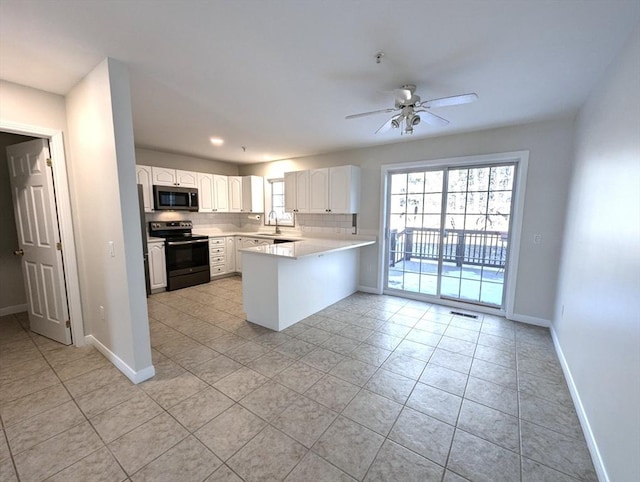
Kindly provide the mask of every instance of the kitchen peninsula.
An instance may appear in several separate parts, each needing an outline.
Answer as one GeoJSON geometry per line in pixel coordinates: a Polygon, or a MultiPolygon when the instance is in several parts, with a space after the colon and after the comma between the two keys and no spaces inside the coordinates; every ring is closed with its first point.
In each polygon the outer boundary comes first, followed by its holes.
{"type": "Polygon", "coordinates": [[[242,249],[243,263],[243,292],[244,308],[248,321],[276,331],[280,331],[340,300],[357,291],[359,272],[359,247],[375,244],[373,239],[362,240],[312,239],[308,238],[302,241],[253,247],[242,249]]]}

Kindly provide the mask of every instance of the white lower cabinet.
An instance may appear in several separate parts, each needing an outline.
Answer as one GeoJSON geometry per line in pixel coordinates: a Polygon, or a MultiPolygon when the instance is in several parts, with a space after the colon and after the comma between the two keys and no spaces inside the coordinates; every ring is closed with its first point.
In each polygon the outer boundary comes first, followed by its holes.
{"type": "Polygon", "coordinates": [[[210,271],[211,278],[225,273],[226,255],[225,257],[226,249],[225,237],[209,237],[209,249],[210,271]]]}
{"type": "Polygon", "coordinates": [[[235,263],[236,255],[236,240],[235,236],[227,236],[225,239],[226,248],[225,255],[226,255],[225,270],[226,273],[234,273],[236,270],[236,261],[235,263]]]}
{"type": "Polygon", "coordinates": [[[265,239],[246,237],[236,237],[236,248],[235,271],[242,273],[242,254],[240,249],[245,248],[266,245],[272,244],[275,242],[271,239],[265,239]]]}
{"type": "Polygon", "coordinates": [[[159,241],[150,241],[148,244],[148,259],[150,282],[150,287],[152,291],[166,288],[167,282],[165,248],[164,240],[159,241]]]}

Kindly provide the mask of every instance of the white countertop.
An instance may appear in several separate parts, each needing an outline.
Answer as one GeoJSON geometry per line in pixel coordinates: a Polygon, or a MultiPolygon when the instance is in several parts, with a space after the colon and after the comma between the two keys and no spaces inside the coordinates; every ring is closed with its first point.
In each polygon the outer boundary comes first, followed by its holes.
{"type": "Polygon", "coordinates": [[[193,228],[193,234],[202,235],[212,237],[218,237],[235,236],[255,238],[272,239],[280,238],[283,239],[302,239],[299,234],[284,233],[276,235],[271,231],[259,232],[228,231],[223,232],[214,228],[213,229],[207,228],[193,228]]]}
{"type": "Polygon", "coordinates": [[[239,251],[292,259],[297,259],[312,256],[318,256],[329,253],[343,250],[352,249],[375,244],[375,240],[367,240],[363,239],[353,240],[325,239],[321,238],[308,238],[303,240],[294,242],[268,245],[244,248],[239,251]]]}

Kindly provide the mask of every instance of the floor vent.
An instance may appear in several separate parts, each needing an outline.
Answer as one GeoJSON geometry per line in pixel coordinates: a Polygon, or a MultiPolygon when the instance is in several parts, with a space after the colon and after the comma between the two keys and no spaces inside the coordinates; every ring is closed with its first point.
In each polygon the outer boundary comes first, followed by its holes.
{"type": "Polygon", "coordinates": [[[478,315],[471,314],[455,311],[451,311],[450,313],[454,315],[462,316],[470,318],[477,319],[478,317],[478,315]]]}

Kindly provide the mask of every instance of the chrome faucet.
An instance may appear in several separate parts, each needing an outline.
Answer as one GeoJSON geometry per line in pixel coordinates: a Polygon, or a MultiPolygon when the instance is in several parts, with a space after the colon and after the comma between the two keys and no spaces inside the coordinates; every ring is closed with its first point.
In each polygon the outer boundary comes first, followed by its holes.
{"type": "Polygon", "coordinates": [[[280,227],[279,229],[278,222],[278,218],[277,214],[275,210],[271,210],[268,215],[268,219],[271,220],[273,214],[273,218],[275,219],[275,233],[273,234],[281,234],[280,227]]]}

